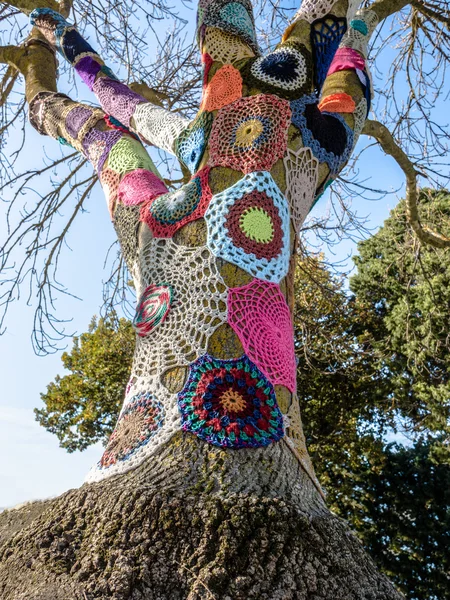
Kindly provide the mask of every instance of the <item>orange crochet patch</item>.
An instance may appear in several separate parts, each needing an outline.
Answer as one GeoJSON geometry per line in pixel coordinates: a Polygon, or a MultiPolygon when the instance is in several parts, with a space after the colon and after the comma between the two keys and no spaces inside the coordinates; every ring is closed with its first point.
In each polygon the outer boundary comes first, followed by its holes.
{"type": "Polygon", "coordinates": [[[322,99],[318,106],[318,107],[321,112],[342,113],[353,113],[356,107],[355,103],[352,97],[345,93],[337,93],[328,96],[322,99]]]}
{"type": "Polygon", "coordinates": [[[202,104],[202,110],[211,111],[217,110],[235,101],[242,97],[242,78],[240,73],[236,68],[231,65],[225,65],[218,70],[206,87],[202,104]]]}

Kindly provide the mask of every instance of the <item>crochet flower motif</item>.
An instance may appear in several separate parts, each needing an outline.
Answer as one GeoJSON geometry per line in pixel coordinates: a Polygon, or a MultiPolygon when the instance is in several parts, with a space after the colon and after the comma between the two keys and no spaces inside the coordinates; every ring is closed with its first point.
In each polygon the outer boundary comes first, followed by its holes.
{"type": "Polygon", "coordinates": [[[258,87],[266,92],[275,94],[283,98],[294,99],[299,97],[308,90],[308,83],[310,79],[312,66],[310,53],[304,45],[297,43],[287,43],[264,56],[249,62],[244,71],[244,78],[249,86],[258,87]]]}
{"type": "Polygon", "coordinates": [[[205,167],[187,184],[176,191],[162,195],[142,207],[140,219],[147,224],[156,238],[168,238],[173,236],[175,232],[189,222],[203,217],[207,209],[212,196],[208,181],[210,167],[205,167]]]}
{"type": "Polygon", "coordinates": [[[107,468],[119,462],[122,462],[127,460],[150,441],[157,431],[164,423],[164,412],[162,404],[156,401],[152,394],[148,393],[138,393],[130,402],[123,411],[119,418],[114,431],[109,440],[104,453],[99,463],[99,468],[107,468]]]}
{"type": "Polygon", "coordinates": [[[197,170],[207,145],[213,121],[213,115],[209,112],[200,112],[199,114],[189,127],[183,131],[176,141],[174,150],[176,155],[185,165],[191,173],[195,173],[197,170]]]}
{"type": "Polygon", "coordinates": [[[208,111],[212,111],[217,110],[242,97],[242,78],[240,72],[231,65],[223,65],[214,75],[209,83],[206,87],[202,104],[202,108],[208,111]]]}
{"type": "Polygon", "coordinates": [[[261,447],[280,440],[284,435],[283,418],[277,404],[274,390],[272,385],[255,365],[246,356],[231,360],[220,360],[206,354],[190,366],[189,377],[185,386],[178,396],[178,403],[181,414],[182,429],[190,432],[213,445],[230,448],[261,447]]]}
{"type": "Polygon", "coordinates": [[[140,204],[146,201],[152,200],[168,191],[164,183],[153,173],[146,169],[139,168],[125,175],[121,180],[118,189],[118,199],[126,206],[132,206],[140,204]]]}
{"type": "Polygon", "coordinates": [[[256,96],[246,97],[238,100],[220,110],[213,124],[210,141],[211,165],[216,166],[224,166],[247,173],[259,170],[270,171],[277,160],[282,158],[287,148],[287,138],[291,115],[291,111],[288,102],[273,95],[260,94],[256,96]]]}
{"type": "Polygon", "coordinates": [[[289,212],[287,202],[279,190],[270,174],[266,172],[256,172],[248,175],[231,187],[213,197],[205,217],[208,229],[208,239],[207,244],[213,254],[243,269],[258,278],[277,283],[287,274],[289,267],[289,212]]]}
{"type": "Polygon", "coordinates": [[[278,286],[255,279],[243,287],[230,289],[228,299],[228,321],[238,336],[247,355],[274,385],[283,385],[293,393],[296,391],[296,363],[293,336],[293,326],[288,305],[278,286]]]}
{"type": "Polygon", "coordinates": [[[173,296],[172,287],[166,284],[156,285],[152,284],[146,288],[141,297],[137,306],[136,313],[133,322],[133,326],[140,337],[144,337],[148,335],[159,325],[165,320],[169,312],[173,296]]]}
{"type": "Polygon", "coordinates": [[[300,130],[304,146],[309,147],[318,161],[327,163],[332,174],[337,174],[349,158],[353,144],[353,132],[340,115],[319,111],[316,94],[312,94],[291,102],[293,125],[300,130]]]}
{"type": "Polygon", "coordinates": [[[320,91],[327,75],[330,66],[342,39],[347,29],[346,18],[338,18],[332,15],[326,15],[326,17],[318,20],[313,23],[311,27],[311,41],[313,52],[315,68],[314,75],[315,79],[316,89],[320,91]]]}

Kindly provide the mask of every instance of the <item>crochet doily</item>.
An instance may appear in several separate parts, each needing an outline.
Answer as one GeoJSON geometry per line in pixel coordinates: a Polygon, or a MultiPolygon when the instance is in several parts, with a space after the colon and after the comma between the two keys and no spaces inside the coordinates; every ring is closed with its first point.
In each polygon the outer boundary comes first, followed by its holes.
{"type": "Polygon", "coordinates": [[[291,115],[291,111],[288,102],[273,95],[260,95],[243,98],[220,110],[213,124],[210,140],[210,160],[212,166],[224,166],[247,173],[258,170],[270,171],[277,160],[284,156],[287,146],[287,138],[291,115]]]}
{"type": "MultiPolygon", "coordinates": [[[[141,142],[130,136],[126,135],[122,135],[118,141],[114,145],[111,149],[108,156],[108,167],[118,173],[122,174],[139,169],[145,169],[157,174],[156,168],[154,164],[141,142]]],[[[116,129],[113,133],[119,133],[116,129]]]]}
{"type": "Polygon", "coordinates": [[[295,99],[308,91],[312,73],[312,63],[311,54],[303,44],[288,41],[284,44],[265,56],[249,62],[243,70],[244,81],[250,87],[255,87],[264,92],[274,94],[282,98],[295,99]]]}
{"type": "Polygon", "coordinates": [[[159,325],[165,320],[169,312],[171,306],[173,295],[172,287],[167,285],[158,285],[151,284],[144,291],[137,305],[136,312],[133,322],[133,326],[140,337],[144,337],[148,335],[159,325]]]}
{"type": "Polygon", "coordinates": [[[236,35],[244,41],[257,53],[258,49],[256,38],[256,33],[253,15],[253,8],[250,0],[235,0],[231,2],[228,0],[200,0],[197,15],[197,26],[200,43],[202,43],[202,36],[205,26],[214,27],[228,33],[236,35]]]}
{"type": "Polygon", "coordinates": [[[111,476],[122,474],[137,467],[153,454],[175,434],[180,430],[180,420],[176,395],[170,394],[159,383],[152,379],[148,379],[140,384],[133,384],[131,392],[125,402],[114,431],[108,443],[101,460],[91,469],[85,481],[89,483],[100,481],[111,476]]]}
{"type": "Polygon", "coordinates": [[[166,318],[152,333],[148,338],[138,337],[132,373],[136,377],[160,377],[168,369],[188,364],[206,352],[208,340],[218,326],[225,322],[227,318],[226,298],[227,292],[214,258],[206,247],[192,248],[179,246],[170,239],[151,239],[140,252],[140,280],[137,291],[139,296],[150,284],[170,286],[173,294],[170,310],[166,318]]]}
{"type": "Polygon", "coordinates": [[[110,169],[104,168],[100,175],[100,180],[104,194],[106,199],[110,214],[112,219],[113,217],[117,202],[117,194],[118,188],[120,181],[120,175],[116,173],[110,169]]]}
{"type": "Polygon", "coordinates": [[[209,136],[214,118],[211,112],[201,111],[187,129],[185,129],[177,139],[174,147],[176,156],[189,170],[192,174],[196,172],[208,143],[209,136]]]}
{"type": "Polygon", "coordinates": [[[190,366],[189,377],[185,386],[178,396],[178,402],[181,413],[183,430],[188,431],[211,444],[228,448],[261,447],[280,440],[284,436],[283,418],[277,404],[274,390],[272,385],[252,362],[246,356],[232,360],[220,360],[205,354],[190,366]]]}
{"type": "Polygon", "coordinates": [[[247,355],[266,376],[273,385],[282,385],[289,389],[293,394],[296,390],[296,359],[295,355],[293,325],[288,305],[278,285],[255,279],[243,287],[229,289],[228,299],[228,321],[239,338],[247,355]]]}
{"type": "Polygon", "coordinates": [[[107,77],[98,77],[93,86],[93,90],[97,97],[104,111],[109,115],[111,115],[128,127],[130,124],[130,120],[134,113],[138,104],[147,101],[142,96],[136,93],[122,83],[107,77]]]}
{"type": "Polygon", "coordinates": [[[118,203],[115,210],[114,217],[114,226],[118,239],[120,243],[121,251],[127,265],[128,269],[133,276],[137,274],[137,267],[136,263],[138,256],[138,232],[140,223],[139,220],[139,206],[128,206],[118,203]]]}
{"type": "Polygon", "coordinates": [[[141,212],[141,220],[146,223],[156,238],[170,238],[182,227],[189,222],[203,217],[213,196],[209,186],[209,167],[205,167],[187,184],[176,191],[162,195],[155,200],[143,206],[141,212]]]}
{"type": "Polygon", "coordinates": [[[257,278],[277,283],[287,274],[289,266],[289,212],[287,202],[268,172],[254,172],[246,176],[231,187],[213,197],[205,216],[208,229],[208,246],[213,254],[243,269],[257,278]]]}
{"type": "MultiPolygon", "coordinates": [[[[101,131],[97,129],[91,129],[84,138],[82,143],[85,155],[95,168],[98,174],[100,174],[106,161],[109,157],[112,148],[124,138],[123,133],[116,130],[111,130],[101,131]]],[[[120,170],[115,169],[111,166],[112,170],[121,174],[120,170]]]]}
{"type": "Polygon", "coordinates": [[[223,65],[214,75],[211,80],[207,85],[205,89],[201,108],[207,111],[212,111],[217,110],[235,101],[242,97],[242,77],[239,71],[231,65],[223,65]]]}
{"type": "Polygon", "coordinates": [[[134,130],[145,139],[148,143],[165,151],[170,153],[175,154],[175,142],[183,131],[189,127],[190,121],[178,114],[166,110],[146,102],[137,105],[136,109],[133,115],[134,124],[134,130]]]}
{"type": "Polygon", "coordinates": [[[368,10],[362,10],[355,13],[355,18],[350,21],[350,25],[348,30],[342,41],[342,46],[344,47],[351,48],[361,53],[367,59],[367,49],[370,38],[378,23],[378,17],[375,12],[368,10]]]}
{"type": "Polygon", "coordinates": [[[311,148],[314,155],[320,162],[327,162],[332,174],[336,174],[348,160],[353,144],[353,132],[340,115],[336,114],[321,113],[318,108],[316,94],[304,97],[291,103],[292,113],[292,123],[300,130],[304,146],[311,148]]]}
{"type": "Polygon", "coordinates": [[[130,206],[140,204],[154,199],[159,196],[168,192],[167,188],[163,182],[153,173],[146,169],[139,168],[125,175],[120,182],[118,189],[118,198],[125,205],[130,206]]]}
{"type": "Polygon", "coordinates": [[[315,21],[311,27],[311,43],[313,51],[315,69],[314,73],[316,89],[320,91],[327,75],[329,68],[338,49],[342,39],[347,29],[347,24],[346,19],[335,17],[329,14],[326,18],[315,21]]]}
{"type": "Polygon", "coordinates": [[[337,0],[302,0],[301,6],[299,10],[294,17],[294,21],[301,19],[311,23],[317,19],[323,18],[326,15],[331,12],[331,10],[335,4],[336,4],[337,0]]]}
{"type": "Polygon", "coordinates": [[[233,63],[246,58],[251,58],[256,54],[248,45],[244,43],[236,36],[212,27],[207,26],[203,42],[203,49],[209,54],[213,61],[217,61],[225,64],[229,63],[233,63]]]}
{"type": "Polygon", "coordinates": [[[318,182],[318,173],[319,161],[313,156],[310,148],[302,148],[295,152],[289,149],[285,158],[284,163],[286,171],[286,197],[289,202],[291,217],[295,231],[298,234],[305,219],[313,204],[318,182]]]}

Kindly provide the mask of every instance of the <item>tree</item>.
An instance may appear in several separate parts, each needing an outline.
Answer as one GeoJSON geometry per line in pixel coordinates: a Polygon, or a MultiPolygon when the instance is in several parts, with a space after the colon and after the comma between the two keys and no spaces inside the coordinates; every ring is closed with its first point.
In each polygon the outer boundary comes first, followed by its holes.
{"type": "MultiPolygon", "coordinates": [[[[161,107],[156,91],[133,91],[121,84],[81,35],[54,8],[67,15],[69,6],[47,1],[39,10],[31,0],[16,0],[7,4],[30,15],[36,28],[25,46],[4,46],[1,58],[8,65],[7,88],[18,72],[23,75],[31,122],[38,130],[74,147],[92,162],[105,189],[121,247],[139,297],[134,325],[138,335],[131,377],[121,415],[102,458],[88,479],[100,482],[59,498],[33,525],[33,540],[25,529],[2,546],[0,581],[3,596],[139,598],[209,597],[220,598],[399,598],[399,594],[374,566],[345,525],[329,513],[321,497],[305,448],[295,389],[296,370],[289,308],[285,298],[292,284],[299,230],[310,205],[344,167],[365,122],[372,90],[365,59],[367,44],[378,22],[407,5],[405,0],[378,0],[357,14],[355,2],[304,3],[278,48],[260,59],[250,1],[201,0],[197,30],[204,58],[204,93],[200,112],[192,122],[161,107]],[[100,100],[102,110],[78,103],[57,92],[53,48],[58,48],[100,100]],[[177,192],[171,193],[137,137],[177,155],[193,178],[177,192]]],[[[407,175],[411,223],[419,236],[436,244],[448,245],[449,240],[422,227],[415,211],[416,170],[384,126],[369,122],[368,129],[397,160],[407,175]]],[[[444,32],[448,18],[444,3],[414,3],[413,32],[427,23],[444,32]]]]}

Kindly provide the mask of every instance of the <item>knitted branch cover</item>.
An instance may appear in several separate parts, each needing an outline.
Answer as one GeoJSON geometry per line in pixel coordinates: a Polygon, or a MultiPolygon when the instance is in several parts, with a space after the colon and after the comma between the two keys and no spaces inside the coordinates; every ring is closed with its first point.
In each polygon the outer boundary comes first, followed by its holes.
{"type": "Polygon", "coordinates": [[[209,186],[209,167],[205,167],[188,183],[175,192],[167,193],[159,197],[155,200],[143,206],[141,212],[141,220],[147,224],[155,238],[170,238],[184,225],[192,221],[203,217],[213,196],[209,186]]]}
{"type": "Polygon", "coordinates": [[[292,42],[287,42],[265,56],[248,62],[242,72],[244,80],[249,87],[254,87],[264,92],[274,94],[280,97],[292,100],[298,98],[303,94],[309,91],[312,73],[312,63],[311,54],[303,44],[292,42]]]}
{"type": "Polygon", "coordinates": [[[320,91],[327,75],[330,66],[338,50],[341,40],[347,29],[347,24],[346,19],[336,17],[328,14],[325,18],[314,21],[311,27],[311,43],[313,51],[315,69],[314,73],[316,89],[320,91]]]}
{"type": "Polygon", "coordinates": [[[174,146],[176,156],[184,163],[191,173],[195,173],[197,170],[207,145],[214,117],[212,113],[201,111],[187,129],[185,129],[177,139],[174,146]]]}
{"type": "Polygon", "coordinates": [[[231,2],[228,0],[200,0],[197,15],[197,35],[201,43],[205,26],[214,27],[228,33],[236,35],[252,48],[258,54],[258,47],[256,37],[256,33],[253,15],[253,8],[250,0],[236,0],[231,2]]]}
{"type": "Polygon", "coordinates": [[[227,320],[227,309],[226,304],[227,292],[214,258],[206,247],[194,248],[179,246],[171,239],[151,239],[140,252],[140,281],[137,287],[138,297],[150,284],[170,286],[173,294],[169,314],[147,337],[138,337],[132,374],[138,378],[159,378],[167,369],[187,365],[206,352],[208,341],[218,326],[227,320]]]}
{"type": "Polygon", "coordinates": [[[120,245],[122,253],[129,271],[135,278],[137,271],[137,265],[139,241],[138,239],[139,219],[139,206],[128,206],[118,203],[115,210],[113,223],[120,245]]]}
{"type": "Polygon", "coordinates": [[[145,98],[134,92],[125,85],[120,82],[107,77],[98,77],[93,86],[93,90],[98,98],[103,109],[108,115],[111,115],[128,127],[130,126],[130,120],[134,113],[138,104],[147,102],[145,98]]]}
{"type": "Polygon", "coordinates": [[[137,333],[140,337],[144,337],[148,335],[159,325],[165,320],[169,312],[173,296],[172,286],[162,285],[157,286],[152,284],[145,289],[138,303],[136,310],[136,314],[133,321],[133,325],[137,333]]]}
{"type": "Polygon", "coordinates": [[[170,153],[174,154],[175,141],[180,135],[185,130],[189,127],[189,120],[177,114],[146,102],[137,105],[133,117],[135,124],[135,130],[149,143],[170,153]]]}
{"type": "Polygon", "coordinates": [[[231,65],[225,65],[216,72],[206,87],[202,103],[202,109],[209,111],[217,110],[235,101],[242,97],[242,77],[239,71],[231,65]]]}
{"type": "MultiPolygon", "coordinates": [[[[145,169],[153,172],[157,172],[154,164],[141,143],[133,137],[126,135],[122,135],[118,141],[114,145],[109,152],[108,159],[108,167],[116,172],[121,174],[138,169],[145,169]]],[[[113,133],[119,133],[117,130],[113,133]]]]}
{"type": "Polygon", "coordinates": [[[289,203],[292,222],[296,233],[298,234],[304,221],[314,202],[318,180],[318,175],[319,161],[313,156],[310,148],[302,148],[295,152],[288,149],[284,162],[286,173],[286,197],[289,203]]]}
{"type": "MultiPolygon", "coordinates": [[[[85,156],[92,163],[98,174],[100,174],[107,158],[109,158],[111,150],[116,144],[120,142],[123,137],[122,133],[116,130],[111,130],[101,131],[97,129],[91,129],[82,141],[85,156]]],[[[116,172],[121,173],[117,169],[112,167],[110,168],[116,172]]]]}
{"type": "Polygon", "coordinates": [[[182,429],[188,431],[214,445],[230,448],[261,447],[280,440],[284,436],[283,418],[277,404],[274,390],[272,385],[252,362],[245,356],[235,360],[220,360],[206,354],[191,365],[188,380],[184,388],[178,395],[178,402],[182,417],[182,429]]]}
{"type": "Polygon", "coordinates": [[[320,162],[326,162],[333,174],[337,174],[340,168],[348,161],[353,143],[353,132],[340,115],[336,114],[321,113],[318,108],[316,94],[304,97],[291,103],[292,113],[292,122],[301,132],[304,146],[311,148],[314,155],[320,162]]]}
{"type": "Polygon", "coordinates": [[[118,197],[122,203],[128,206],[141,204],[148,201],[153,200],[157,197],[168,192],[167,188],[163,182],[153,173],[146,169],[139,168],[125,175],[121,181],[118,190],[118,197]]]}
{"type": "Polygon", "coordinates": [[[330,13],[332,8],[336,4],[337,0],[302,0],[301,6],[294,18],[294,20],[301,19],[305,20],[310,23],[318,19],[322,18],[329,13],[330,13]]]}
{"type": "Polygon", "coordinates": [[[246,58],[251,58],[256,54],[248,45],[244,43],[236,36],[212,27],[208,27],[205,33],[203,43],[203,47],[212,59],[213,61],[217,61],[223,63],[233,63],[246,58]]]}
{"type": "Polygon", "coordinates": [[[288,305],[278,286],[255,279],[243,287],[229,289],[228,299],[228,321],[238,336],[247,355],[264,374],[273,385],[283,385],[293,393],[296,391],[296,360],[295,356],[293,326],[288,305]]]}
{"type": "Polygon", "coordinates": [[[111,219],[113,219],[114,213],[116,207],[117,199],[117,193],[120,181],[120,175],[116,173],[110,169],[104,168],[100,175],[100,180],[107,202],[110,214],[111,219]]]}
{"type": "Polygon", "coordinates": [[[350,20],[350,26],[342,43],[343,47],[351,48],[357,51],[365,58],[367,58],[367,51],[368,43],[372,34],[378,23],[378,17],[374,11],[366,10],[363,12],[356,12],[354,19],[350,20]]]}
{"type": "Polygon", "coordinates": [[[213,124],[210,139],[210,162],[212,166],[224,166],[247,173],[259,170],[270,171],[277,160],[283,157],[287,148],[287,138],[291,115],[291,110],[288,102],[273,95],[260,95],[243,98],[220,110],[213,124]]]}
{"type": "Polygon", "coordinates": [[[255,172],[246,176],[231,187],[213,197],[205,217],[208,229],[208,246],[213,254],[245,270],[254,276],[264,280],[277,283],[287,274],[289,267],[289,212],[287,202],[268,172],[255,172]]]}

